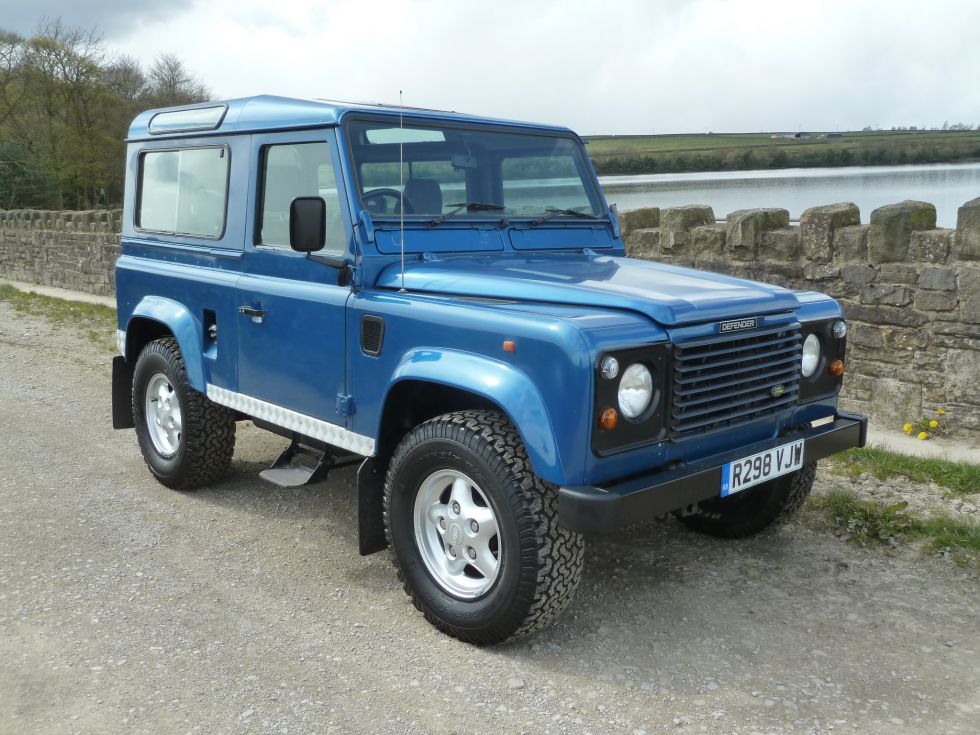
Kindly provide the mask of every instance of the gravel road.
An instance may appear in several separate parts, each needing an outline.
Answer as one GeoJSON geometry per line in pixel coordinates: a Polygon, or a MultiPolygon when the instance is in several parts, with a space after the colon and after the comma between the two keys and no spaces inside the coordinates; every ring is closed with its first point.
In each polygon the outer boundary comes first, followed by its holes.
{"type": "Polygon", "coordinates": [[[16,314],[0,303],[0,733],[656,733],[980,733],[980,581],[976,572],[902,550],[889,554],[855,548],[825,532],[794,525],[745,542],[720,542],[690,534],[675,522],[656,523],[613,537],[590,540],[585,576],[577,598],[556,626],[527,641],[479,650],[436,633],[412,608],[396,582],[387,555],[357,556],[353,469],[338,471],[328,482],[296,490],[275,489],[256,478],[285,443],[248,425],[241,426],[233,475],[216,487],[190,494],[169,491],[151,480],[130,432],[110,429],[109,356],[61,326],[16,314]]]}

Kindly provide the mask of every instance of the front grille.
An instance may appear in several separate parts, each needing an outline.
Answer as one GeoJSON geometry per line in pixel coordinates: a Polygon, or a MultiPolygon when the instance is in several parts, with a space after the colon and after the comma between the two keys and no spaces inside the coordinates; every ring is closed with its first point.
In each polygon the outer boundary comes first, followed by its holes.
{"type": "Polygon", "coordinates": [[[678,342],[674,349],[673,397],[670,429],[672,438],[679,439],[746,424],[761,417],[773,414],[797,402],[798,396],[801,352],[799,323],[793,323],[776,327],[678,342]],[[782,385],[782,393],[774,396],[772,390],[782,385]]]}

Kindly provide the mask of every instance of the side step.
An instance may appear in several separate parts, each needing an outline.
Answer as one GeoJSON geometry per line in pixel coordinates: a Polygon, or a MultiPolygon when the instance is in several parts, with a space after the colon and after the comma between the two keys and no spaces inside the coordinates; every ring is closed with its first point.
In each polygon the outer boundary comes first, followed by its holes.
{"type": "Polygon", "coordinates": [[[262,471],[259,476],[264,480],[281,487],[297,487],[326,480],[329,470],[362,461],[360,455],[335,455],[325,449],[312,448],[301,444],[295,437],[290,444],[267,470],[262,471]]]}

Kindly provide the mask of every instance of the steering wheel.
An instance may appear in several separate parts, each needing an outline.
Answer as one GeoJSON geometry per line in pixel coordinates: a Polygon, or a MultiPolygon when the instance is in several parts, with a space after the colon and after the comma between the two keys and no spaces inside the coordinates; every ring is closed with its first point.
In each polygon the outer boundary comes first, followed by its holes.
{"type": "MultiPolygon", "coordinates": [[[[403,199],[402,193],[395,189],[389,188],[377,188],[363,193],[361,197],[366,208],[373,214],[392,214],[397,212],[396,207],[399,206],[403,199]],[[386,203],[386,199],[393,199],[390,210],[386,203]]],[[[415,210],[408,198],[404,198],[404,204],[406,213],[410,213],[415,210]]]]}

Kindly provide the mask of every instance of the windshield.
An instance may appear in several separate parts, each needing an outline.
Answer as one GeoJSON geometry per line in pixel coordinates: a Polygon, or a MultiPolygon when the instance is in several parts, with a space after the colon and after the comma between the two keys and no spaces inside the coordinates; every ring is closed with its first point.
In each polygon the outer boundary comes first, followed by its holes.
{"type": "Polygon", "coordinates": [[[403,204],[405,217],[424,217],[438,224],[462,217],[499,220],[517,217],[546,218],[550,223],[601,217],[605,214],[578,142],[574,138],[537,134],[512,133],[434,125],[399,125],[397,121],[351,121],[347,130],[361,205],[375,217],[401,216],[403,204]]]}

